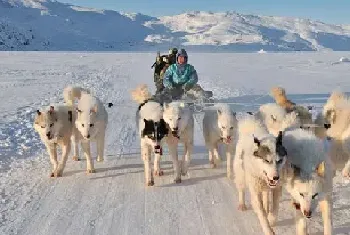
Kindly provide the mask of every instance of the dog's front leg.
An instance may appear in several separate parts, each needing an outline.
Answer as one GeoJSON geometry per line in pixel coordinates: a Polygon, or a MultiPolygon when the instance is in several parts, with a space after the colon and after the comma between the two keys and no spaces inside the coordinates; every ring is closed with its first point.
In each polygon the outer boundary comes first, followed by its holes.
{"type": "Polygon", "coordinates": [[[79,158],[79,134],[78,130],[74,127],[73,129],[71,138],[74,152],[73,159],[72,157],[73,161],[77,161],[81,160],[79,158]]]}
{"type": "Polygon", "coordinates": [[[296,234],[299,235],[307,235],[307,222],[305,217],[300,210],[295,210],[296,227],[296,234]]]}
{"type": "Polygon", "coordinates": [[[87,163],[87,173],[94,173],[96,172],[94,166],[94,164],[92,160],[90,146],[90,141],[83,140],[81,143],[87,163]]]}
{"type": "Polygon", "coordinates": [[[155,154],[154,165],[154,174],[157,176],[162,176],[164,174],[162,170],[161,169],[160,164],[161,156],[163,156],[159,153],[153,153],[155,154]]]}
{"type": "Polygon", "coordinates": [[[245,202],[246,179],[245,171],[243,163],[243,151],[239,149],[237,149],[234,160],[233,164],[234,170],[235,175],[234,180],[239,196],[239,203],[238,210],[245,211],[247,208],[245,202]]]}
{"type": "MultiPolygon", "coordinates": [[[[266,235],[273,235],[275,234],[271,227],[267,218],[267,214],[264,209],[263,206],[262,197],[261,193],[257,191],[254,187],[255,187],[255,185],[251,185],[250,187],[251,199],[253,209],[257,216],[259,220],[261,227],[262,225],[263,233],[266,235]]],[[[255,184],[252,182],[251,182],[251,183],[255,184]]]]}
{"type": "Polygon", "coordinates": [[[185,155],[183,157],[182,161],[182,165],[181,172],[183,176],[187,175],[187,174],[191,160],[191,156],[193,149],[193,142],[191,141],[187,141],[189,142],[185,142],[185,155]]]}
{"type": "Polygon", "coordinates": [[[141,149],[142,159],[144,163],[145,178],[145,182],[146,186],[152,186],[154,185],[154,181],[151,166],[151,156],[152,150],[151,152],[151,147],[146,144],[141,144],[141,149]]]}
{"type": "Polygon", "coordinates": [[[324,235],[332,235],[333,233],[333,225],[332,210],[333,206],[332,201],[332,197],[331,195],[327,195],[324,200],[323,200],[319,202],[320,208],[322,214],[324,226],[324,235]]]}
{"type": "Polygon", "coordinates": [[[210,167],[212,168],[216,168],[216,165],[214,159],[215,158],[214,153],[214,145],[213,145],[210,143],[208,147],[209,151],[209,159],[210,167]]]}
{"type": "Polygon", "coordinates": [[[100,134],[97,139],[97,155],[98,153],[97,160],[99,162],[103,162],[104,160],[104,156],[105,140],[105,130],[101,133],[100,134]]]}
{"type": "Polygon", "coordinates": [[[63,174],[63,172],[64,168],[65,168],[69,153],[71,149],[71,142],[69,139],[68,141],[64,141],[62,144],[62,159],[58,167],[56,172],[57,176],[57,177],[61,177],[63,174]]]}
{"type": "Polygon", "coordinates": [[[232,155],[234,152],[234,146],[232,144],[228,144],[226,147],[226,151],[227,167],[227,177],[230,179],[232,177],[232,173],[231,169],[232,165],[232,155]]]}
{"type": "Polygon", "coordinates": [[[280,202],[280,198],[282,194],[282,187],[280,186],[276,187],[278,188],[272,189],[272,209],[270,205],[268,216],[268,219],[271,226],[274,226],[278,217],[279,206],[280,202]]]}
{"type": "Polygon", "coordinates": [[[48,152],[50,156],[50,161],[52,165],[52,170],[50,176],[50,177],[54,177],[58,167],[57,154],[57,144],[46,144],[46,147],[48,152]]]}
{"type": "Polygon", "coordinates": [[[177,183],[181,183],[181,176],[180,165],[178,159],[178,153],[177,144],[168,144],[169,148],[169,152],[171,156],[173,163],[174,172],[175,176],[174,182],[177,183]]]}

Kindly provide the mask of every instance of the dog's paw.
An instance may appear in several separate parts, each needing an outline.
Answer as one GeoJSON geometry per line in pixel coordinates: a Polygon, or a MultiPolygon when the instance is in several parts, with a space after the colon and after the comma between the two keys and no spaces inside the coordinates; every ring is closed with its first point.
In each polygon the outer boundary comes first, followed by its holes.
{"type": "Polygon", "coordinates": [[[157,176],[163,176],[164,174],[165,173],[161,170],[158,170],[154,172],[154,175],[157,176]]]}
{"type": "Polygon", "coordinates": [[[182,178],[176,178],[175,180],[174,178],[174,183],[179,184],[182,182],[181,179],[182,178]]]}
{"type": "Polygon", "coordinates": [[[276,217],[271,213],[268,214],[268,219],[270,226],[275,226],[276,222],[276,217]]]}
{"type": "Polygon", "coordinates": [[[87,174],[96,173],[96,170],[94,169],[88,169],[86,172],[87,174]]]}
{"type": "Polygon", "coordinates": [[[54,172],[54,176],[55,178],[62,177],[62,171],[60,170],[58,170],[54,172]]]}
{"type": "Polygon", "coordinates": [[[72,159],[74,161],[80,161],[79,157],[77,156],[73,156],[72,159]]]}
{"type": "Polygon", "coordinates": [[[217,163],[216,165],[215,161],[211,161],[209,162],[210,164],[210,168],[213,168],[211,169],[217,168],[217,163]]]}
{"type": "Polygon", "coordinates": [[[247,209],[246,205],[245,204],[241,204],[238,206],[238,210],[242,211],[246,211],[247,209]]]}
{"type": "Polygon", "coordinates": [[[103,162],[104,160],[104,158],[102,157],[97,157],[97,162],[103,162]]]}
{"type": "Polygon", "coordinates": [[[150,180],[152,181],[148,181],[146,185],[149,186],[154,186],[154,180],[150,180]]]}

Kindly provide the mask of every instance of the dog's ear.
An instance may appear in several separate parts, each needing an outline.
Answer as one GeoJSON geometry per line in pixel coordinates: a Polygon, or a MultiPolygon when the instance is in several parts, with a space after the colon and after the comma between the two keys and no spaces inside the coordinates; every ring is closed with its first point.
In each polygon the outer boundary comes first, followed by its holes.
{"type": "Polygon", "coordinates": [[[293,169],[293,172],[295,176],[300,176],[301,172],[301,168],[300,168],[297,166],[293,164],[291,164],[291,168],[293,169]]]}
{"type": "Polygon", "coordinates": [[[324,161],[322,162],[317,166],[316,170],[317,174],[321,177],[324,177],[325,175],[325,163],[324,161]]]}
{"type": "Polygon", "coordinates": [[[55,111],[54,106],[50,106],[50,108],[48,112],[51,116],[54,112],[55,111]]]}
{"type": "Polygon", "coordinates": [[[39,109],[38,111],[37,109],[36,113],[38,113],[36,114],[40,116],[42,114],[39,109]]]}
{"type": "Polygon", "coordinates": [[[97,113],[98,109],[97,105],[95,105],[95,106],[91,108],[90,112],[93,113],[97,113]]]}
{"type": "Polygon", "coordinates": [[[257,138],[253,136],[254,138],[254,143],[259,147],[260,147],[260,143],[261,144],[258,138],[257,138]]]}
{"type": "Polygon", "coordinates": [[[275,122],[277,121],[277,118],[273,115],[271,115],[271,119],[275,122]]]}

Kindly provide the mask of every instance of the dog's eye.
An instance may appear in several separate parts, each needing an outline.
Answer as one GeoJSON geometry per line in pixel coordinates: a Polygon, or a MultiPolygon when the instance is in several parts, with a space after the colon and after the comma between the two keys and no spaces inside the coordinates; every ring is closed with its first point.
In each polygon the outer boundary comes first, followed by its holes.
{"type": "Polygon", "coordinates": [[[277,161],[277,164],[281,164],[283,161],[283,159],[281,159],[277,161]]]}
{"type": "Polygon", "coordinates": [[[181,117],[179,117],[178,120],[181,120],[181,117]]]}
{"type": "Polygon", "coordinates": [[[317,193],[313,195],[312,198],[313,199],[315,199],[318,195],[318,193],[317,193]]]}
{"type": "Polygon", "coordinates": [[[230,127],[230,130],[233,130],[234,128],[235,127],[230,127]]]}
{"type": "Polygon", "coordinates": [[[304,197],[304,194],[302,193],[300,193],[300,196],[304,197]]]}
{"type": "Polygon", "coordinates": [[[222,129],[226,129],[226,127],[222,127],[222,129]]]}
{"type": "Polygon", "coordinates": [[[90,127],[94,127],[94,124],[90,124],[90,127]]]}
{"type": "Polygon", "coordinates": [[[54,125],[54,123],[52,123],[51,122],[50,127],[53,127],[54,125]]]}
{"type": "Polygon", "coordinates": [[[266,159],[263,160],[267,163],[270,163],[270,161],[266,159]]]}
{"type": "Polygon", "coordinates": [[[44,127],[46,126],[41,126],[42,129],[46,128],[44,127]]]}
{"type": "Polygon", "coordinates": [[[83,127],[86,125],[82,124],[82,128],[83,127]]]}

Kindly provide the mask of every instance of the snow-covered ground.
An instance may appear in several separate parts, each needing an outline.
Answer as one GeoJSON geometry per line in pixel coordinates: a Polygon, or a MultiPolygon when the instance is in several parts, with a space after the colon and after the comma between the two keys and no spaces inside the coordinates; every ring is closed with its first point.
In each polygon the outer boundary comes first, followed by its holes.
{"type": "MultiPolygon", "coordinates": [[[[155,179],[155,186],[146,188],[144,184],[143,164],[140,158],[139,139],[135,133],[134,117],[137,105],[130,101],[129,91],[140,83],[146,83],[153,87],[151,66],[156,54],[144,53],[67,53],[1,52],[0,65],[0,235],[25,235],[150,234],[192,234],[235,234],[250,235],[261,234],[261,228],[253,210],[241,212],[237,210],[237,195],[234,185],[225,175],[225,164],[214,170],[209,168],[207,154],[201,132],[201,114],[196,114],[195,151],[189,174],[179,186],[172,183],[172,166],[169,156],[165,155],[162,162],[166,175],[155,179]],[[32,127],[35,110],[52,102],[62,101],[62,89],[69,83],[91,88],[105,102],[112,102],[116,105],[108,110],[110,122],[108,127],[105,163],[96,163],[97,174],[85,175],[85,161],[75,162],[69,159],[63,178],[49,179],[49,158],[32,127]]],[[[317,113],[333,89],[350,90],[350,63],[339,62],[341,57],[349,57],[350,53],[232,54],[190,53],[189,61],[196,67],[203,87],[212,90],[219,101],[232,103],[232,109],[239,112],[256,110],[259,104],[272,101],[268,94],[270,87],[278,85],[285,87],[291,99],[300,104],[315,106],[317,113]]],[[[334,191],[334,234],[350,234],[350,189],[347,182],[337,175],[334,191]]],[[[276,227],[276,234],[295,234],[294,229],[293,211],[288,196],[284,195],[279,220],[276,227]]],[[[323,234],[320,215],[318,212],[310,221],[312,234],[323,234]]]]}

